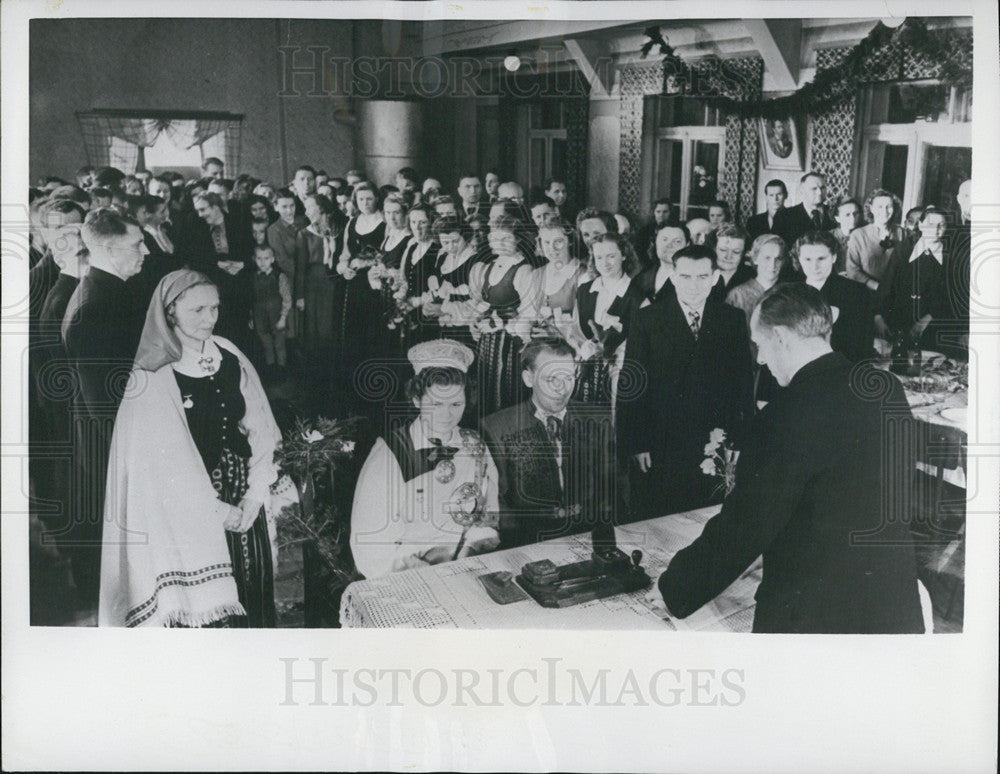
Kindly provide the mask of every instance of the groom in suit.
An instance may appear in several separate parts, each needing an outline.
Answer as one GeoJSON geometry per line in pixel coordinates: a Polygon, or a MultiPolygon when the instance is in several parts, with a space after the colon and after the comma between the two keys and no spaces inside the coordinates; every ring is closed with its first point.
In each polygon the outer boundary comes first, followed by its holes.
{"type": "Polygon", "coordinates": [[[637,395],[618,394],[618,442],[624,454],[632,458],[631,490],[633,518],[645,519],[705,506],[712,500],[713,479],[703,473],[700,467],[712,429],[720,428],[737,444],[742,427],[752,412],[752,370],[746,318],[742,312],[710,296],[718,276],[714,251],[704,246],[690,245],[674,253],[672,282],[676,293],[637,311],[627,340],[624,371],[632,373],[629,383],[645,385],[637,395]]]}
{"type": "Polygon", "coordinates": [[[601,407],[570,403],[577,378],[573,348],[560,338],[533,339],[522,351],[522,379],[531,392],[530,399],[486,417],[482,422],[482,431],[499,472],[500,536],[503,549],[593,530],[594,548],[614,542],[614,441],[609,412],[601,407]]]}
{"type": "Polygon", "coordinates": [[[735,488],[695,541],[674,556],[657,584],[669,614],[684,619],[723,591],[763,554],[763,578],[757,593],[753,632],[804,633],[919,633],[924,631],[909,524],[914,456],[914,421],[898,379],[867,364],[855,365],[829,347],[832,313],[819,291],[800,283],[778,285],[760,299],[750,321],[759,361],[767,365],[783,389],[757,416],[749,429],[736,472],[735,488]]]}
{"type": "Polygon", "coordinates": [[[772,231],[782,237],[788,247],[792,246],[804,234],[816,231],[829,231],[837,227],[837,224],[827,211],[824,202],[826,194],[826,181],[824,176],[816,172],[808,172],[801,178],[798,190],[800,203],[790,208],[781,209],[775,214],[772,231]]]}

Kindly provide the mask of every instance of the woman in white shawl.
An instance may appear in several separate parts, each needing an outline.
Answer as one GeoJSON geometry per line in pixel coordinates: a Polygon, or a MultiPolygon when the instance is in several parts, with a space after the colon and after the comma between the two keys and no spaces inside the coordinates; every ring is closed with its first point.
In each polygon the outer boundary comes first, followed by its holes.
{"type": "Polygon", "coordinates": [[[150,305],[129,385],[117,416],[111,449],[106,500],[99,615],[99,625],[230,626],[271,627],[275,625],[272,534],[264,507],[277,472],[272,458],[280,435],[257,374],[245,356],[228,340],[212,335],[219,308],[218,289],[205,275],[187,269],[170,273],[159,282],[150,305]]]}

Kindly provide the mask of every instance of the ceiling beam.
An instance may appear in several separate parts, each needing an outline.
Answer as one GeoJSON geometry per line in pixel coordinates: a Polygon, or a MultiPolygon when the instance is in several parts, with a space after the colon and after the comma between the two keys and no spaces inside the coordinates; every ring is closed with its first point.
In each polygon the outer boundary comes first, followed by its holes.
{"type": "Polygon", "coordinates": [[[775,91],[793,90],[797,88],[800,73],[802,35],[802,21],[795,19],[744,19],[744,23],[763,59],[766,72],[775,91]]]}
{"type": "Polygon", "coordinates": [[[610,95],[613,86],[614,74],[614,61],[607,47],[602,41],[572,38],[568,38],[563,41],[567,51],[577,65],[584,77],[591,85],[591,95],[597,97],[606,97],[610,95]]]}

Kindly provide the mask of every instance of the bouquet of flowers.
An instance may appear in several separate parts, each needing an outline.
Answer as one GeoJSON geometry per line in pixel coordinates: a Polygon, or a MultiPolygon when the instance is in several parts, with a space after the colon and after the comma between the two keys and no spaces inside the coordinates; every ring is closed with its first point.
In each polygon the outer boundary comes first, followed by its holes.
{"type": "Polygon", "coordinates": [[[561,308],[555,308],[547,306],[540,306],[538,316],[532,323],[531,334],[532,338],[542,337],[547,338],[555,337],[568,340],[567,332],[572,325],[572,318],[565,314],[561,308]]]}
{"type": "Polygon", "coordinates": [[[412,319],[415,307],[408,296],[408,284],[402,269],[388,266],[384,263],[384,254],[374,250],[376,254],[374,262],[369,268],[368,277],[370,286],[381,293],[383,302],[382,307],[385,311],[386,325],[389,330],[416,326],[416,321],[412,319]]]}
{"type": "Polygon", "coordinates": [[[290,478],[298,489],[299,504],[286,506],[276,519],[279,548],[297,544],[311,544],[336,581],[348,582],[354,578],[346,552],[346,524],[339,518],[332,501],[333,474],[340,464],[353,456],[360,419],[332,420],[321,417],[312,422],[299,419],[286,433],[275,451],[274,459],[281,475],[290,478]]]}
{"type": "Polygon", "coordinates": [[[454,285],[448,281],[441,282],[437,276],[431,275],[427,282],[428,288],[419,299],[422,307],[432,309],[431,314],[437,316],[441,326],[454,326],[467,325],[469,315],[467,307],[470,296],[470,290],[467,284],[454,285]]]}
{"type": "Polygon", "coordinates": [[[700,467],[704,474],[718,477],[723,479],[713,491],[713,496],[724,489],[724,496],[728,496],[732,491],[735,485],[735,474],[739,451],[735,450],[728,444],[725,431],[716,427],[711,431],[708,444],[704,447],[705,458],[702,462],[700,467]]]}

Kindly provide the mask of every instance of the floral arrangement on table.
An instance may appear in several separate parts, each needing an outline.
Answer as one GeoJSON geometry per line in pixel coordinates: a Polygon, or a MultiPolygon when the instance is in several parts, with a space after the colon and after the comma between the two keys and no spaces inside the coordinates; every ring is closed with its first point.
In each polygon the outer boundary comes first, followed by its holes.
{"type": "Polygon", "coordinates": [[[721,491],[727,496],[733,491],[736,479],[735,475],[739,452],[733,449],[727,441],[727,437],[724,430],[716,428],[711,431],[708,442],[704,448],[705,459],[701,463],[701,469],[704,474],[717,477],[722,479],[713,491],[713,496],[721,491]]]}
{"type": "Polygon", "coordinates": [[[353,457],[360,419],[332,420],[320,417],[313,421],[299,419],[284,435],[275,452],[274,460],[281,476],[291,480],[299,491],[299,505],[286,506],[278,516],[276,522],[279,549],[296,544],[310,544],[337,581],[348,582],[355,577],[346,556],[346,525],[339,517],[332,500],[333,474],[341,464],[353,457]]]}

